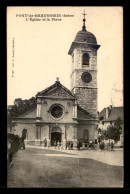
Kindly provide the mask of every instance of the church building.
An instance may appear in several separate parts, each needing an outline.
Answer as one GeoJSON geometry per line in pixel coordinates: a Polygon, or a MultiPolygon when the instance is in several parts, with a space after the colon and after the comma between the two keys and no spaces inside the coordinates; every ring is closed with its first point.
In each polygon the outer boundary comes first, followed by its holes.
{"type": "Polygon", "coordinates": [[[40,92],[36,93],[36,106],[22,114],[18,116],[13,118],[11,123],[12,127],[13,133],[17,134],[21,136],[23,128],[27,130],[26,143],[31,144],[38,145],[42,146],[45,139],[46,138],[49,145],[52,146],[54,145],[54,141],[59,141],[64,143],[67,141],[73,141],[75,147],[77,140],[82,139],[86,139],[94,141],[98,136],[98,128],[97,105],[97,50],[101,47],[97,43],[96,37],[90,32],[86,30],[85,21],[85,12],[84,14],[83,25],[82,30],[78,32],[76,36],[69,49],[68,54],[72,57],[71,72],[70,78],[71,82],[71,91],[64,86],[60,82],[59,78],[57,78],[54,84],[40,92]]]}

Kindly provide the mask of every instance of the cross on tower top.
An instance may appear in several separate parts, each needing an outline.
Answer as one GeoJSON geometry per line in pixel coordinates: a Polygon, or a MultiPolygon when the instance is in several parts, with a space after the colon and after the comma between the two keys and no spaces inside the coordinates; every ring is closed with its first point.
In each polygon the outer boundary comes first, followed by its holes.
{"type": "Polygon", "coordinates": [[[83,14],[82,12],[82,15],[84,15],[84,19],[85,19],[85,15],[88,15],[86,14],[85,13],[85,9],[83,14]]]}
{"type": "Polygon", "coordinates": [[[84,15],[83,21],[83,25],[82,30],[85,31],[86,31],[85,20],[86,22],[85,15],[88,15],[86,14],[85,13],[85,9],[83,14],[82,12],[83,17],[84,15]]]}

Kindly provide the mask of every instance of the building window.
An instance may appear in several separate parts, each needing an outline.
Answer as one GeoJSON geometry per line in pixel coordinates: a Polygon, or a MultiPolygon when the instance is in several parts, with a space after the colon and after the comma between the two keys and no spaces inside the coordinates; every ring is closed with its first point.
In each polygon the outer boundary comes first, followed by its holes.
{"type": "Polygon", "coordinates": [[[102,125],[104,125],[104,121],[102,121],[102,125]]]}
{"type": "Polygon", "coordinates": [[[110,121],[110,125],[112,125],[112,121],[110,121]]]}
{"type": "Polygon", "coordinates": [[[55,118],[60,118],[63,114],[63,110],[61,106],[57,105],[55,105],[51,110],[51,115],[55,118]]]}
{"type": "Polygon", "coordinates": [[[84,53],[82,57],[82,65],[85,66],[89,66],[89,58],[90,58],[88,53],[84,53]]]}
{"type": "Polygon", "coordinates": [[[100,119],[99,120],[101,121],[105,118],[102,116],[98,118],[100,119]]]}

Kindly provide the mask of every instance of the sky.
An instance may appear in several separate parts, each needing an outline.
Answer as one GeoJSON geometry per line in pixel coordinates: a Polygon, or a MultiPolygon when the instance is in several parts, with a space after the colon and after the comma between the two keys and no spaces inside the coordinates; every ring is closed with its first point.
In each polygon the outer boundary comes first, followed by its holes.
{"type": "Polygon", "coordinates": [[[83,21],[82,23],[83,16],[82,14],[85,9],[86,15],[86,29],[96,36],[97,42],[101,46],[98,51],[97,56],[97,62],[98,74],[97,78],[98,86],[98,111],[100,111],[111,104],[114,106],[123,106],[123,7],[73,7],[8,7],[7,10],[7,105],[13,105],[16,98],[28,99],[36,95],[38,92],[55,83],[57,77],[59,77],[60,82],[70,90],[71,57],[68,52],[72,42],[73,42],[78,31],[82,29],[83,21]],[[58,14],[60,17],[33,17],[35,14],[58,14]],[[27,14],[30,16],[24,17],[20,17],[19,14],[27,14]],[[33,19],[42,19],[39,21],[34,21],[33,19]],[[52,18],[56,19],[52,21],[52,18]]]}

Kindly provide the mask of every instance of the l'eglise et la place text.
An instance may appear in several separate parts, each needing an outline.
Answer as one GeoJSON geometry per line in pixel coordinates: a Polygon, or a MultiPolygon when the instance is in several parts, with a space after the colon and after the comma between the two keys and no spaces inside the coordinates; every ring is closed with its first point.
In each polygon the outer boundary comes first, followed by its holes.
{"type": "Polygon", "coordinates": [[[38,21],[62,21],[62,19],[60,18],[46,18],[42,19],[34,18],[26,18],[26,21],[33,21],[31,22],[38,21]]]}
{"type": "MultiPolygon", "coordinates": [[[[38,18],[34,18],[30,17],[32,18],[26,18],[26,21],[63,21],[61,20],[63,19],[54,17],[50,18],[41,18],[43,19],[38,18]]],[[[62,17],[74,17],[74,15],[71,15],[67,14],[69,15],[63,14],[62,17]]],[[[61,17],[61,16],[62,15],[58,16],[61,17]]]]}

